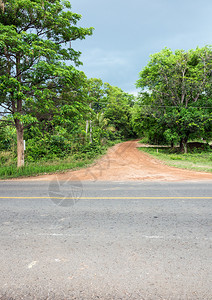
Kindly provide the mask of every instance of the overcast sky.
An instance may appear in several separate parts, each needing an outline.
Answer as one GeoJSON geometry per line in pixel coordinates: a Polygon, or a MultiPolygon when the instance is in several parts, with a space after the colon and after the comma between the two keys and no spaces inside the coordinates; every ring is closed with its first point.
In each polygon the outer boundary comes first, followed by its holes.
{"type": "Polygon", "coordinates": [[[190,49],[207,45],[212,44],[212,0],[105,0],[70,0],[72,7],[72,11],[82,15],[82,20],[77,24],[82,27],[95,27],[94,34],[82,41],[76,41],[72,43],[73,48],[82,52],[81,59],[83,66],[79,68],[90,78],[101,78],[103,81],[119,87],[126,92],[136,92],[135,83],[138,78],[138,74],[147,63],[149,59],[149,55],[159,51],[166,47],[173,49],[190,49]]]}

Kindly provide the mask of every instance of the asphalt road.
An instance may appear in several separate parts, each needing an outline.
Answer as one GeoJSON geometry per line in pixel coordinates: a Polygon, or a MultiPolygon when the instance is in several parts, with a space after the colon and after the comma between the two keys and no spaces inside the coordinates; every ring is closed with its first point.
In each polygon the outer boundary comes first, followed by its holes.
{"type": "Polygon", "coordinates": [[[212,299],[212,183],[192,183],[102,182],[78,182],[0,181],[0,300],[33,299],[53,299],[57,300],[72,299],[136,299],[155,300],[160,299],[181,300],[212,299]]]}

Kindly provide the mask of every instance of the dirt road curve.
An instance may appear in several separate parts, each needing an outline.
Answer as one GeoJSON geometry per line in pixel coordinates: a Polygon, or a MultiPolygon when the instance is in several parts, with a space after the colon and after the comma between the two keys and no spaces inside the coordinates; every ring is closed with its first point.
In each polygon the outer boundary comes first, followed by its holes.
{"type": "MultiPolygon", "coordinates": [[[[212,180],[212,174],[210,173],[190,171],[167,166],[160,161],[137,149],[138,144],[137,141],[130,141],[118,144],[111,148],[106,155],[105,155],[91,166],[87,168],[75,171],[69,171],[63,174],[58,175],[58,180],[65,180],[69,179],[78,180],[88,180],[95,181],[99,180],[104,181],[135,181],[139,180],[148,181],[179,181],[190,180],[194,181],[205,180],[212,180]]],[[[55,175],[47,175],[43,176],[39,176],[38,179],[49,180],[53,179],[55,175]]]]}

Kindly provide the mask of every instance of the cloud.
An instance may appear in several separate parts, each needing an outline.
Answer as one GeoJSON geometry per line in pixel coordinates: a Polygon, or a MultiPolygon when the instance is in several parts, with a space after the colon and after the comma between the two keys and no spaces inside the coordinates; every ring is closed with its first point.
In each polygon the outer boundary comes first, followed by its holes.
{"type": "Polygon", "coordinates": [[[149,55],[159,51],[166,47],[173,49],[189,49],[203,46],[211,43],[212,37],[211,31],[212,21],[211,15],[212,5],[212,0],[181,0],[177,1],[163,0],[133,0],[129,1],[117,0],[105,0],[101,1],[97,0],[71,0],[73,11],[82,14],[82,20],[79,26],[86,27],[94,26],[95,30],[93,36],[89,37],[82,41],[73,42],[74,48],[79,49],[82,53],[81,59],[84,64],[82,69],[88,77],[93,77],[100,78],[105,82],[118,86],[127,91],[134,90],[138,74],[147,63],[149,59],[149,55]]]}
{"type": "Polygon", "coordinates": [[[141,69],[140,63],[137,71],[135,73],[135,64],[134,59],[136,52],[134,51],[108,51],[98,48],[93,49],[89,49],[86,53],[82,53],[81,59],[83,62],[83,66],[79,68],[90,78],[102,78],[103,82],[107,82],[112,85],[117,86],[126,92],[130,92],[135,90],[135,83],[138,78],[138,74],[141,69]]]}
{"type": "Polygon", "coordinates": [[[129,63],[123,52],[117,51],[106,51],[102,49],[98,48],[94,48],[96,49],[90,49],[86,54],[84,57],[84,62],[87,66],[92,68],[98,66],[98,67],[102,67],[119,66],[124,66],[128,64],[129,63]]]}
{"type": "Polygon", "coordinates": [[[137,90],[130,90],[126,91],[126,92],[135,96],[136,98],[138,95],[139,91],[137,90]]]}

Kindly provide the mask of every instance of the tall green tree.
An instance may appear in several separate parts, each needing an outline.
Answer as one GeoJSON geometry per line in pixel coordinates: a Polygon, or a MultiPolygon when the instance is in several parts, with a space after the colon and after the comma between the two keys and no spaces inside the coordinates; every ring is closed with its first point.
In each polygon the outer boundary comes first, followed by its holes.
{"type": "Polygon", "coordinates": [[[212,120],[212,101],[211,96],[212,72],[212,50],[210,46],[205,47],[187,51],[181,50],[177,50],[173,52],[169,49],[164,49],[160,52],[152,55],[148,65],[140,72],[137,87],[142,89],[141,98],[141,105],[143,105],[142,114],[149,117],[142,118],[149,122],[153,122],[158,126],[160,124],[167,139],[171,142],[178,140],[187,152],[187,142],[190,137],[200,135],[203,137],[212,120]]]}
{"type": "Polygon", "coordinates": [[[101,101],[104,94],[103,83],[101,79],[93,78],[91,78],[87,80],[86,90],[87,92],[87,97],[90,109],[90,113],[88,115],[89,119],[86,120],[86,140],[88,136],[88,130],[89,132],[89,142],[92,143],[92,119],[95,114],[101,111],[102,105],[101,101]]]}
{"type": "Polygon", "coordinates": [[[77,65],[82,64],[79,60],[80,52],[75,51],[72,47],[71,42],[77,39],[83,39],[88,35],[92,35],[92,28],[82,28],[77,26],[77,22],[80,20],[81,16],[71,11],[71,6],[69,1],[54,0],[49,1],[43,0],[7,0],[1,2],[0,9],[0,105],[6,115],[10,114],[10,122],[15,126],[17,134],[17,167],[24,166],[24,151],[23,140],[24,128],[30,124],[37,121],[36,115],[30,113],[30,107],[36,107],[36,103],[42,103],[45,108],[51,107],[57,97],[62,94],[62,87],[65,85],[71,85],[73,76],[74,67],[66,67],[65,62],[69,60],[73,62],[77,65]]]}
{"type": "Polygon", "coordinates": [[[133,95],[131,94],[126,93],[119,88],[111,85],[107,83],[105,83],[105,101],[107,104],[105,108],[103,110],[105,118],[108,119],[108,124],[114,127],[116,131],[117,135],[117,136],[125,138],[133,137],[134,135],[131,122],[131,108],[133,105],[135,100],[133,95]]]}

